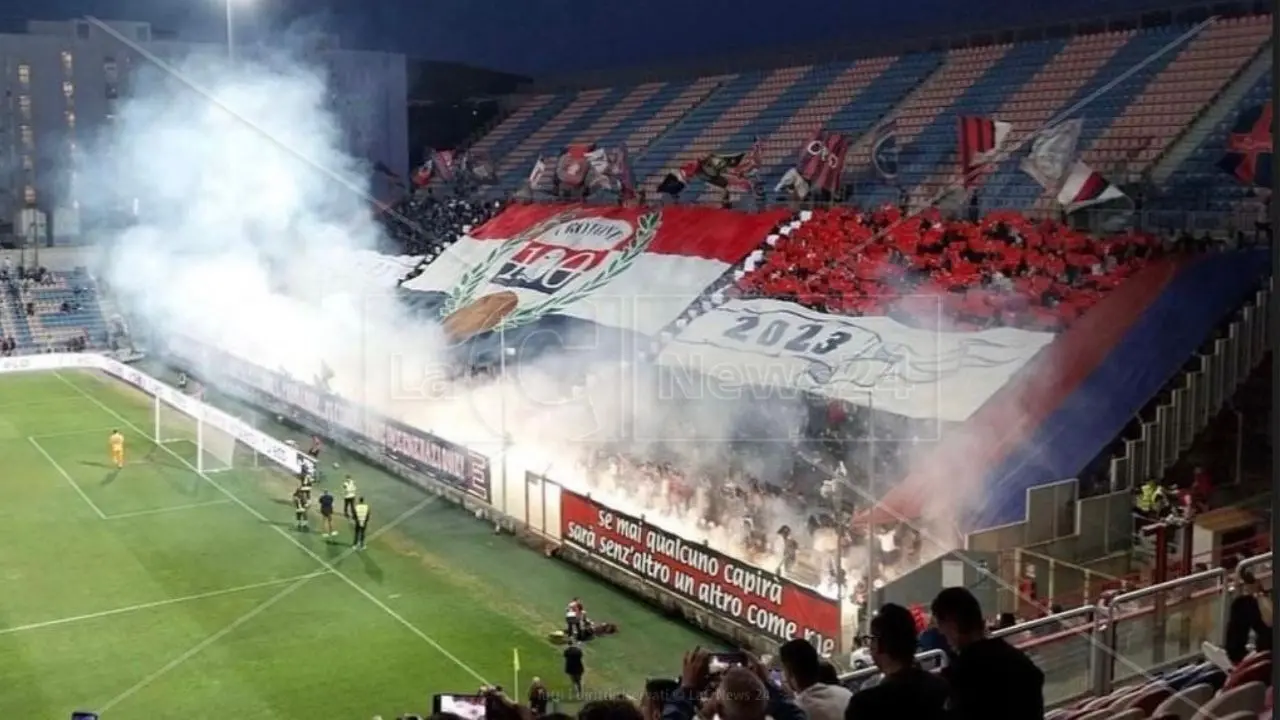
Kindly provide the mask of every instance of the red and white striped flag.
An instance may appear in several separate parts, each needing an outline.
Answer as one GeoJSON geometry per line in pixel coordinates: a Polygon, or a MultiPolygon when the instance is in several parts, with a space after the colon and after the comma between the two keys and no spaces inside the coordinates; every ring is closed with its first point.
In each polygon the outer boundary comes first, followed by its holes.
{"type": "Polygon", "coordinates": [[[1126,197],[1126,194],[1096,171],[1081,161],[1076,161],[1057,196],[1058,201],[1069,213],[1090,206],[1126,197]]]}
{"type": "Polygon", "coordinates": [[[960,116],[958,120],[960,169],[965,187],[971,187],[981,174],[980,169],[997,156],[1012,128],[1012,124],[990,118],[971,116],[960,116]]]}

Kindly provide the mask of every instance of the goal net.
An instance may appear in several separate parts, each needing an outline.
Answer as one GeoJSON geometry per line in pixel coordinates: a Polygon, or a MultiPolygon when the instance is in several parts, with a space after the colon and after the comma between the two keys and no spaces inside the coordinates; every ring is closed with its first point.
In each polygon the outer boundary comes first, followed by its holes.
{"type": "Polygon", "coordinates": [[[241,446],[233,435],[187,414],[157,396],[154,400],[154,438],[159,447],[172,453],[204,474],[223,472],[239,467],[252,467],[257,465],[257,454],[251,449],[241,446]]]}

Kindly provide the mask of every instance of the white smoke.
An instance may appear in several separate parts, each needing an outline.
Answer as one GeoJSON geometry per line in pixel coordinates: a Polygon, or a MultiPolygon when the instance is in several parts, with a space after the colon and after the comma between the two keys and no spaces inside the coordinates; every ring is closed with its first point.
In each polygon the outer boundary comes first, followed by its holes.
{"type": "MultiPolygon", "coordinates": [[[[381,237],[366,196],[368,167],[343,151],[342,130],[326,106],[328,91],[321,71],[275,57],[270,64],[242,63],[232,67],[219,58],[195,55],[177,63],[172,74],[158,70],[140,73],[114,124],[88,149],[85,175],[103,179],[100,194],[83,203],[89,208],[137,208],[136,222],[113,238],[103,274],[134,314],[160,333],[177,331],[309,381],[327,364],[350,382],[370,355],[410,353],[424,363],[439,352],[441,337],[426,328],[411,340],[398,331],[407,321],[391,298],[360,270],[381,237]]],[[[369,392],[365,386],[348,386],[352,393],[369,392]]]]}
{"type": "MultiPolygon", "coordinates": [[[[382,236],[365,194],[369,167],[344,151],[340,124],[326,108],[328,91],[323,72],[288,59],[228,66],[220,58],[192,57],[176,64],[177,77],[159,71],[139,78],[111,130],[91,146],[85,162],[86,176],[102,178],[100,197],[86,199],[85,207],[137,206],[137,220],[113,239],[103,275],[134,317],[161,335],[176,332],[306,382],[331,369],[334,390],[381,412],[497,458],[502,452],[501,430],[515,443],[507,457],[522,488],[524,469],[547,473],[568,487],[588,492],[624,511],[653,516],[629,480],[592,476],[579,463],[586,448],[625,437],[632,454],[661,456],[676,466],[714,470],[728,464],[729,443],[748,417],[760,417],[762,405],[751,398],[672,400],[614,347],[569,372],[563,358],[550,357],[509,374],[505,380],[456,380],[445,373],[447,346],[440,324],[407,315],[382,281],[363,271],[382,236]]],[[[770,405],[760,450],[742,471],[768,481],[785,475],[793,456],[789,444],[805,423],[798,406],[770,405]]],[[[696,511],[666,523],[689,537],[719,537],[733,543],[738,528],[708,528],[697,523],[708,498],[700,494],[696,511]]],[[[784,524],[801,529],[807,516],[790,504],[769,502],[767,533],[784,524]]]]}

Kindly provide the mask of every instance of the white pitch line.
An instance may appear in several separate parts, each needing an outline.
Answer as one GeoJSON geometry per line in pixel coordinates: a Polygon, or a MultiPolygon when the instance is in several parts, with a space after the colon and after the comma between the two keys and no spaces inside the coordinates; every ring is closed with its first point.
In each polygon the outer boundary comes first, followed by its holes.
{"type": "Polygon", "coordinates": [[[108,516],[100,509],[70,475],[40,444],[34,437],[28,437],[29,443],[38,450],[53,467],[99,517],[101,519],[107,519],[108,516]]]}
{"type": "Polygon", "coordinates": [[[321,570],[309,574],[251,584],[246,585],[128,606],[108,610],[5,628],[0,628],[0,635],[6,635],[125,614],[161,607],[244,592],[298,581],[327,574],[329,571],[321,570]]]}
{"type": "MultiPolygon", "coordinates": [[[[338,556],[332,564],[322,562],[326,569],[298,579],[279,593],[253,608],[216,633],[208,637],[103,705],[98,712],[102,714],[150,685],[215,643],[301,587],[314,577],[325,575],[332,575],[350,583],[351,581],[333,567],[357,551],[355,547],[350,547],[338,556]]],[[[375,540],[382,534],[394,528],[431,502],[435,498],[427,498],[422,501],[367,538],[371,541],[375,540]]],[[[300,546],[314,557],[319,558],[301,545],[300,546]]]]}
{"type": "MultiPolygon", "coordinates": [[[[265,516],[179,455],[162,444],[157,445],[164,450],[256,519],[267,524],[281,536],[364,597],[385,613],[457,666],[485,685],[492,684],[471,667],[443,647],[438,642],[385,603],[321,557],[286,531],[270,522],[265,516]]],[[[147,433],[111,408],[55,371],[54,375],[88,400],[144,437],[148,437],[147,433]]],[[[429,497],[400,516],[398,520],[407,518],[433,500],[429,497]]],[[[390,525],[382,530],[391,529],[390,525]]]]}
{"type": "Polygon", "coordinates": [[[116,520],[163,514],[213,506],[220,506],[231,505],[231,500],[223,499],[179,505],[110,515],[105,518],[107,520],[116,520]]]}
{"type": "Polygon", "coordinates": [[[110,700],[100,707],[99,713],[104,714],[112,708],[147,687],[167,673],[178,667],[202,651],[285,598],[307,583],[310,577],[306,577],[295,581],[267,600],[243,614],[221,630],[205,639],[171,661],[110,700]]]}

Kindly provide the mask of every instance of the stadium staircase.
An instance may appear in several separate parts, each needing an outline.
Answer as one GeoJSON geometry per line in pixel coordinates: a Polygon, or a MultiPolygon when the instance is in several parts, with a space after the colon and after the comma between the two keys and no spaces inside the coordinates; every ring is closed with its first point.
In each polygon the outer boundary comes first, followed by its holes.
{"type": "MultiPolygon", "coordinates": [[[[1081,88],[1132,38],[1133,32],[1113,32],[1078,36],[1073,39],[994,112],[993,117],[1013,124],[1008,143],[1012,148],[1041,129],[1067,107],[1068,100],[1079,95],[1081,88]]],[[[1012,197],[1023,199],[1022,205],[1029,204],[1040,192],[1040,187],[1017,167],[1025,153],[1014,153],[990,169],[982,184],[982,199],[987,210],[1022,206],[1011,202],[1012,197]]],[[[920,189],[919,193],[931,198],[957,177],[958,167],[953,153],[949,165],[942,166],[920,189]]]]}
{"type": "MultiPolygon", "coordinates": [[[[762,93],[767,88],[777,94],[769,93],[739,107],[735,120],[746,121],[733,130],[735,122],[719,124],[717,133],[702,140],[710,146],[707,151],[730,154],[748,149],[759,139],[762,144],[787,120],[811,100],[819,95],[847,66],[839,63],[813,66],[790,68],[773,73],[761,86],[762,93]]],[[[704,187],[700,199],[711,200],[720,194],[719,189],[709,185],[704,187]]]]}
{"type": "MultiPolygon", "coordinates": [[[[891,113],[897,124],[897,144],[900,149],[900,160],[905,162],[910,156],[909,148],[916,142],[921,131],[941,109],[950,106],[969,84],[986,72],[1008,46],[997,49],[993,47],[960,49],[948,52],[938,68],[913,90],[891,113]]],[[[869,143],[863,142],[852,147],[846,162],[846,175],[857,178],[876,178],[871,162],[869,143]]],[[[859,201],[865,201],[864,192],[869,186],[859,183],[851,188],[859,201]]]]}
{"type": "Polygon", "coordinates": [[[8,288],[8,283],[5,283],[5,288],[0,291],[0,337],[13,337],[17,342],[18,338],[18,328],[17,315],[19,309],[8,288]]]}
{"type": "Polygon", "coordinates": [[[1158,196],[1148,202],[1146,207],[1155,223],[1181,223],[1203,230],[1221,229],[1220,219],[1207,215],[1187,217],[1187,209],[1204,209],[1214,212],[1235,211],[1243,218],[1261,211],[1261,203],[1250,188],[1235,182],[1216,166],[1225,151],[1227,140],[1239,113],[1250,107],[1264,104],[1272,95],[1274,79],[1270,72],[1271,53],[1267,50],[1255,58],[1232,86],[1225,89],[1222,94],[1154,166],[1151,173],[1152,184],[1156,186],[1158,196]]]}
{"type": "Polygon", "coordinates": [[[503,157],[531,134],[562,110],[574,98],[574,93],[555,93],[539,95],[532,97],[472,146],[471,151],[483,154],[495,160],[503,157]]]}
{"type": "Polygon", "coordinates": [[[693,83],[685,82],[654,82],[623,89],[616,101],[602,100],[596,108],[602,112],[594,113],[594,120],[584,127],[574,127],[570,134],[552,139],[541,145],[525,160],[526,166],[516,165],[501,178],[503,186],[513,191],[527,180],[528,171],[539,156],[554,160],[566,145],[595,143],[598,147],[615,147],[625,141],[628,136],[648,122],[663,115],[665,109],[675,102],[678,108],[680,99],[693,83]]]}
{"type": "Polygon", "coordinates": [[[7,302],[11,310],[10,316],[13,322],[14,337],[19,347],[31,347],[33,340],[32,330],[25,309],[26,305],[20,287],[20,283],[12,282],[5,284],[5,294],[7,302]]]}
{"type": "MultiPolygon", "coordinates": [[[[1064,40],[1058,39],[1012,45],[990,46],[956,51],[939,73],[949,75],[956,88],[942,87],[924,94],[916,105],[911,124],[916,127],[913,139],[904,144],[899,137],[900,152],[899,181],[902,187],[913,188],[919,186],[942,164],[955,156],[958,115],[990,116],[1015,89],[1022,85],[1066,45],[1064,40]]],[[[870,204],[897,200],[898,190],[888,184],[878,183],[859,192],[870,204]]],[[[903,119],[899,118],[899,134],[903,133],[903,119]]]]}
{"type": "MultiPolygon", "coordinates": [[[[829,104],[813,118],[823,118],[825,121],[809,130],[822,128],[843,133],[851,139],[845,166],[851,171],[858,153],[868,157],[872,136],[868,134],[877,124],[886,119],[892,109],[904,100],[942,66],[944,55],[941,51],[911,54],[899,57],[877,58],[860,61],[853,68],[854,73],[865,77],[860,94],[845,92],[835,86],[828,93],[826,100],[829,104]]],[[[797,152],[799,142],[808,135],[803,133],[788,149],[781,149],[783,162],[769,170],[768,188],[772,189],[791,166],[797,152]]],[[[853,188],[861,184],[853,172],[846,172],[846,182],[852,178],[853,188]]]]}
{"type": "MultiPolygon", "coordinates": [[[[1199,33],[1176,52],[1166,54],[1129,77],[1087,107],[1101,112],[1081,112],[1085,120],[1081,139],[1082,159],[1117,183],[1141,174],[1161,155],[1176,136],[1200,114],[1219,89],[1240,72],[1269,36],[1270,16],[1220,20],[1199,33]]],[[[1135,65],[1188,30],[1183,26],[1142,30],[1116,57],[1127,56],[1119,69],[1135,65]]],[[[1049,210],[1056,202],[1046,192],[1035,203],[1038,209],[1049,210]]]]}
{"type": "Polygon", "coordinates": [[[686,148],[699,145],[701,136],[711,136],[717,123],[726,118],[732,123],[733,111],[756,91],[769,74],[765,72],[752,72],[744,74],[727,76],[721,85],[668,130],[633,161],[633,173],[638,187],[649,189],[654,187],[668,171],[677,168],[681,162],[686,162],[690,153],[686,148]]]}
{"type": "Polygon", "coordinates": [[[502,185],[508,185],[512,179],[518,181],[528,176],[528,170],[533,164],[537,154],[551,148],[558,155],[561,148],[580,131],[592,123],[594,119],[625,97],[628,88],[597,88],[579,91],[563,110],[528,136],[502,158],[498,159],[499,176],[507,180],[502,185]]]}

